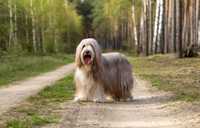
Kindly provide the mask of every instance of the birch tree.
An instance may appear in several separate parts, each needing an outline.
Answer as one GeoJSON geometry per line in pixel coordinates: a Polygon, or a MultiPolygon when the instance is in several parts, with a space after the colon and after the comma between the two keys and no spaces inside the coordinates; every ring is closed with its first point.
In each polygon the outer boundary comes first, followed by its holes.
{"type": "Polygon", "coordinates": [[[159,27],[159,16],[160,12],[159,14],[160,10],[160,0],[157,0],[156,5],[156,13],[154,26],[154,30],[153,45],[153,53],[154,53],[158,52],[156,51],[157,49],[158,33],[159,27]]]}
{"type": "Polygon", "coordinates": [[[136,21],[135,17],[136,19],[135,10],[135,5],[134,0],[132,0],[132,4],[131,11],[132,15],[133,29],[133,35],[136,49],[138,46],[138,41],[137,34],[138,36],[137,31],[137,26],[136,21]]]}
{"type": "Polygon", "coordinates": [[[183,56],[183,54],[182,49],[183,51],[182,46],[182,20],[181,22],[182,18],[182,0],[176,0],[176,16],[175,14],[176,18],[176,47],[178,54],[178,55],[181,59],[183,56]]]}
{"type": "Polygon", "coordinates": [[[37,52],[37,48],[36,44],[37,46],[36,41],[36,24],[34,12],[33,0],[30,0],[30,11],[32,22],[32,36],[33,46],[33,50],[35,54],[37,52]]]}
{"type": "Polygon", "coordinates": [[[17,23],[17,1],[15,0],[14,3],[14,46],[16,46],[18,41],[17,34],[18,31],[17,26],[18,28],[17,23]]]}
{"type": "Polygon", "coordinates": [[[159,12],[158,16],[159,14],[158,28],[158,33],[157,37],[158,35],[156,45],[157,46],[156,51],[157,52],[161,52],[161,48],[162,49],[161,47],[163,47],[162,44],[163,46],[163,42],[161,38],[163,35],[162,34],[163,28],[163,24],[164,12],[164,8],[163,10],[164,6],[164,2],[163,1],[165,0],[158,0],[159,2],[158,1],[159,5],[159,12]]]}
{"type": "Polygon", "coordinates": [[[152,25],[153,21],[153,11],[152,4],[152,0],[148,0],[147,3],[147,19],[148,23],[147,21],[148,27],[147,25],[148,29],[147,27],[148,31],[147,34],[148,32],[148,43],[149,47],[148,50],[149,54],[147,55],[152,54],[152,50],[153,40],[153,23],[152,25]]]}
{"type": "Polygon", "coordinates": [[[9,21],[10,25],[9,29],[10,27],[9,34],[9,40],[8,47],[11,47],[14,41],[14,29],[13,16],[13,9],[12,0],[8,0],[9,15],[9,21]]]}
{"type": "Polygon", "coordinates": [[[200,0],[197,0],[196,7],[196,21],[197,35],[197,39],[198,47],[200,47],[200,0]]]}

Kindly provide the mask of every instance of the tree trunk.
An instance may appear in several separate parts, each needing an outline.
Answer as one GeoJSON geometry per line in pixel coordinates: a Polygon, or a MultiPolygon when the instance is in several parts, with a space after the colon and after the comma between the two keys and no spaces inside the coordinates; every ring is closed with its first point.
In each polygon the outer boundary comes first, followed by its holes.
{"type": "Polygon", "coordinates": [[[26,32],[26,42],[29,46],[30,41],[29,40],[29,33],[28,24],[29,26],[28,21],[28,16],[26,12],[25,15],[25,22],[26,30],[25,28],[26,32]]]}
{"type": "Polygon", "coordinates": [[[168,27],[167,32],[167,36],[165,38],[168,43],[167,42],[168,46],[167,47],[169,53],[170,51],[170,53],[174,51],[173,48],[173,43],[172,36],[173,38],[172,29],[172,25],[173,19],[172,21],[173,17],[172,18],[173,14],[172,10],[173,6],[171,5],[173,5],[173,1],[171,0],[169,0],[168,13],[168,19],[167,23],[168,21],[167,25],[167,29],[168,27]]]}
{"type": "Polygon", "coordinates": [[[153,24],[152,26],[153,16],[152,5],[152,1],[150,0],[148,0],[147,13],[149,14],[147,14],[148,28],[147,27],[148,31],[148,41],[147,39],[148,43],[149,49],[148,47],[149,54],[152,54],[152,50],[153,38],[153,24]]]}
{"type": "Polygon", "coordinates": [[[33,50],[35,54],[37,51],[36,37],[36,24],[34,12],[33,1],[34,0],[30,0],[30,6],[31,12],[32,26],[32,32],[33,46],[33,50]]]}
{"type": "Polygon", "coordinates": [[[169,28],[170,20],[169,11],[170,7],[168,6],[170,6],[170,2],[169,1],[171,0],[165,0],[165,10],[164,8],[165,12],[164,10],[165,14],[164,27],[164,53],[168,53],[169,51],[169,39],[170,41],[169,36],[170,29],[169,28]]]}
{"type": "Polygon", "coordinates": [[[160,52],[164,51],[163,50],[163,38],[162,40],[163,34],[163,28],[164,24],[163,26],[164,11],[164,1],[162,0],[160,0],[160,7],[159,11],[160,9],[159,14],[159,19],[158,34],[157,47],[157,51],[160,52]]]}
{"type": "Polygon", "coordinates": [[[17,46],[18,39],[17,36],[17,30],[18,32],[17,25],[17,7],[16,2],[15,0],[14,9],[14,46],[17,46]]]}
{"type": "Polygon", "coordinates": [[[183,27],[182,32],[182,44],[183,52],[187,46],[188,40],[188,33],[189,35],[188,28],[188,23],[189,25],[188,21],[189,17],[188,19],[188,11],[189,5],[188,7],[189,3],[188,5],[188,0],[185,0],[184,3],[183,19],[182,29],[183,27]]]}
{"type": "Polygon", "coordinates": [[[133,24],[134,38],[135,45],[137,48],[138,44],[137,31],[137,26],[135,18],[135,7],[134,0],[132,0],[132,18],[133,24]]]}
{"type": "Polygon", "coordinates": [[[178,55],[181,59],[183,57],[183,53],[182,50],[183,52],[182,47],[182,36],[181,38],[182,34],[181,36],[182,30],[182,13],[181,15],[182,11],[182,0],[176,0],[176,45],[177,49],[176,47],[178,54],[178,55]]]}
{"type": "Polygon", "coordinates": [[[196,9],[197,13],[196,11],[196,16],[197,20],[196,18],[197,30],[197,39],[198,47],[200,47],[200,0],[197,0],[197,4],[195,5],[197,5],[196,9]]]}
{"type": "MultiPolygon", "coordinates": [[[[40,41],[41,45],[41,48],[40,48],[42,52],[42,53],[46,53],[45,44],[45,31],[44,33],[45,29],[44,31],[45,23],[45,21],[44,16],[41,16],[41,36],[40,34],[41,38],[41,43],[40,41]]],[[[43,7],[43,0],[40,0],[40,9],[43,10],[44,10],[43,7]]]]}
{"type": "Polygon", "coordinates": [[[138,48],[139,54],[143,53],[142,54],[144,53],[144,48],[143,48],[145,36],[144,38],[144,18],[143,13],[142,11],[141,21],[140,19],[140,24],[139,29],[140,27],[140,31],[139,34],[140,32],[139,39],[140,40],[139,43],[140,41],[138,48]]]}
{"type": "Polygon", "coordinates": [[[160,0],[157,0],[156,5],[156,14],[155,18],[154,31],[153,44],[153,53],[156,53],[157,51],[157,46],[158,34],[158,30],[159,26],[158,28],[159,24],[159,18],[160,4],[160,0]]]}
{"type": "Polygon", "coordinates": [[[13,18],[13,13],[12,0],[8,0],[9,14],[10,27],[9,34],[9,41],[8,46],[9,48],[12,47],[14,36],[14,31],[13,18]]]}
{"type": "Polygon", "coordinates": [[[56,30],[54,30],[54,48],[55,52],[58,52],[58,38],[57,34],[58,34],[56,30]]]}
{"type": "Polygon", "coordinates": [[[172,0],[172,11],[171,9],[172,13],[172,32],[171,36],[172,36],[171,40],[172,44],[173,52],[176,52],[176,36],[175,38],[176,32],[176,16],[175,18],[176,12],[176,1],[174,0],[172,0]]]}
{"type": "Polygon", "coordinates": [[[144,7],[144,15],[143,13],[144,17],[144,31],[143,29],[144,33],[144,45],[143,48],[144,46],[145,55],[148,56],[149,54],[149,39],[148,35],[149,37],[148,28],[149,24],[148,13],[150,12],[147,12],[147,9],[149,1],[147,0],[148,1],[143,1],[144,5],[143,9],[144,7]]]}

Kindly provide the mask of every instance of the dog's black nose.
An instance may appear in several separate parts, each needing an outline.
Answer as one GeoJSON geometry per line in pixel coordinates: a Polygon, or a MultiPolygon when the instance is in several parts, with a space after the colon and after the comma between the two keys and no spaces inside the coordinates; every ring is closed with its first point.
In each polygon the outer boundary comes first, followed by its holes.
{"type": "Polygon", "coordinates": [[[91,52],[88,50],[84,52],[87,54],[89,54],[91,52]]]}

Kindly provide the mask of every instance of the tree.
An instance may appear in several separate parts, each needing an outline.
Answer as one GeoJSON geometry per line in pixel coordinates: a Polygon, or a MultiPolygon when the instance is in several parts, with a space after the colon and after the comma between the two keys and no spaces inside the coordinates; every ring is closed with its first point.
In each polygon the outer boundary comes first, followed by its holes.
{"type": "Polygon", "coordinates": [[[136,18],[135,9],[135,5],[134,0],[132,0],[132,9],[131,7],[132,11],[131,9],[132,13],[132,17],[133,27],[133,33],[132,34],[134,38],[135,45],[134,45],[136,49],[138,46],[138,37],[136,36],[138,36],[137,32],[138,34],[137,29],[136,18]]]}
{"type": "Polygon", "coordinates": [[[30,10],[32,22],[32,34],[33,46],[33,50],[35,54],[37,51],[36,38],[36,24],[34,11],[33,0],[30,0],[30,10]]]}
{"type": "Polygon", "coordinates": [[[78,15],[74,6],[73,3],[69,3],[65,0],[8,0],[6,3],[5,0],[0,0],[0,20],[1,32],[0,30],[1,35],[0,40],[0,49],[6,52],[11,52],[15,49],[16,51],[20,51],[31,52],[37,54],[43,54],[51,52],[66,52],[66,51],[70,52],[74,51],[76,45],[80,40],[82,36],[82,23],[81,16],[78,15]]]}
{"type": "Polygon", "coordinates": [[[95,1],[94,4],[93,16],[94,18],[93,22],[94,34],[105,48],[114,49],[118,49],[122,48],[126,49],[130,46],[131,48],[132,43],[128,41],[132,41],[131,37],[129,37],[133,35],[128,33],[129,31],[133,32],[133,25],[131,25],[133,21],[132,18],[133,14],[131,9],[132,7],[132,2],[128,0],[104,0],[102,1],[95,1]]]}
{"type": "Polygon", "coordinates": [[[13,45],[14,41],[14,29],[13,16],[13,9],[12,0],[8,0],[9,15],[9,17],[10,28],[9,33],[9,38],[8,47],[11,47],[13,45]]]}

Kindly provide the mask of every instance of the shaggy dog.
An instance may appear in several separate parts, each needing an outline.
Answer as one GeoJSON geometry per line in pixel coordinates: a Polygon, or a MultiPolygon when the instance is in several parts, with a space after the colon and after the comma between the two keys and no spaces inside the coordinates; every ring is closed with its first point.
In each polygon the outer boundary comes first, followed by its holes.
{"type": "Polygon", "coordinates": [[[125,57],[125,56],[119,53],[110,53],[102,54],[101,51],[100,47],[96,40],[91,38],[87,38],[89,39],[83,39],[78,46],[76,50],[76,54],[75,58],[76,68],[75,77],[76,91],[74,101],[88,101],[101,102],[105,102],[107,97],[112,98],[112,100],[131,100],[132,98],[131,92],[133,87],[132,67],[131,66],[125,57]]]}

